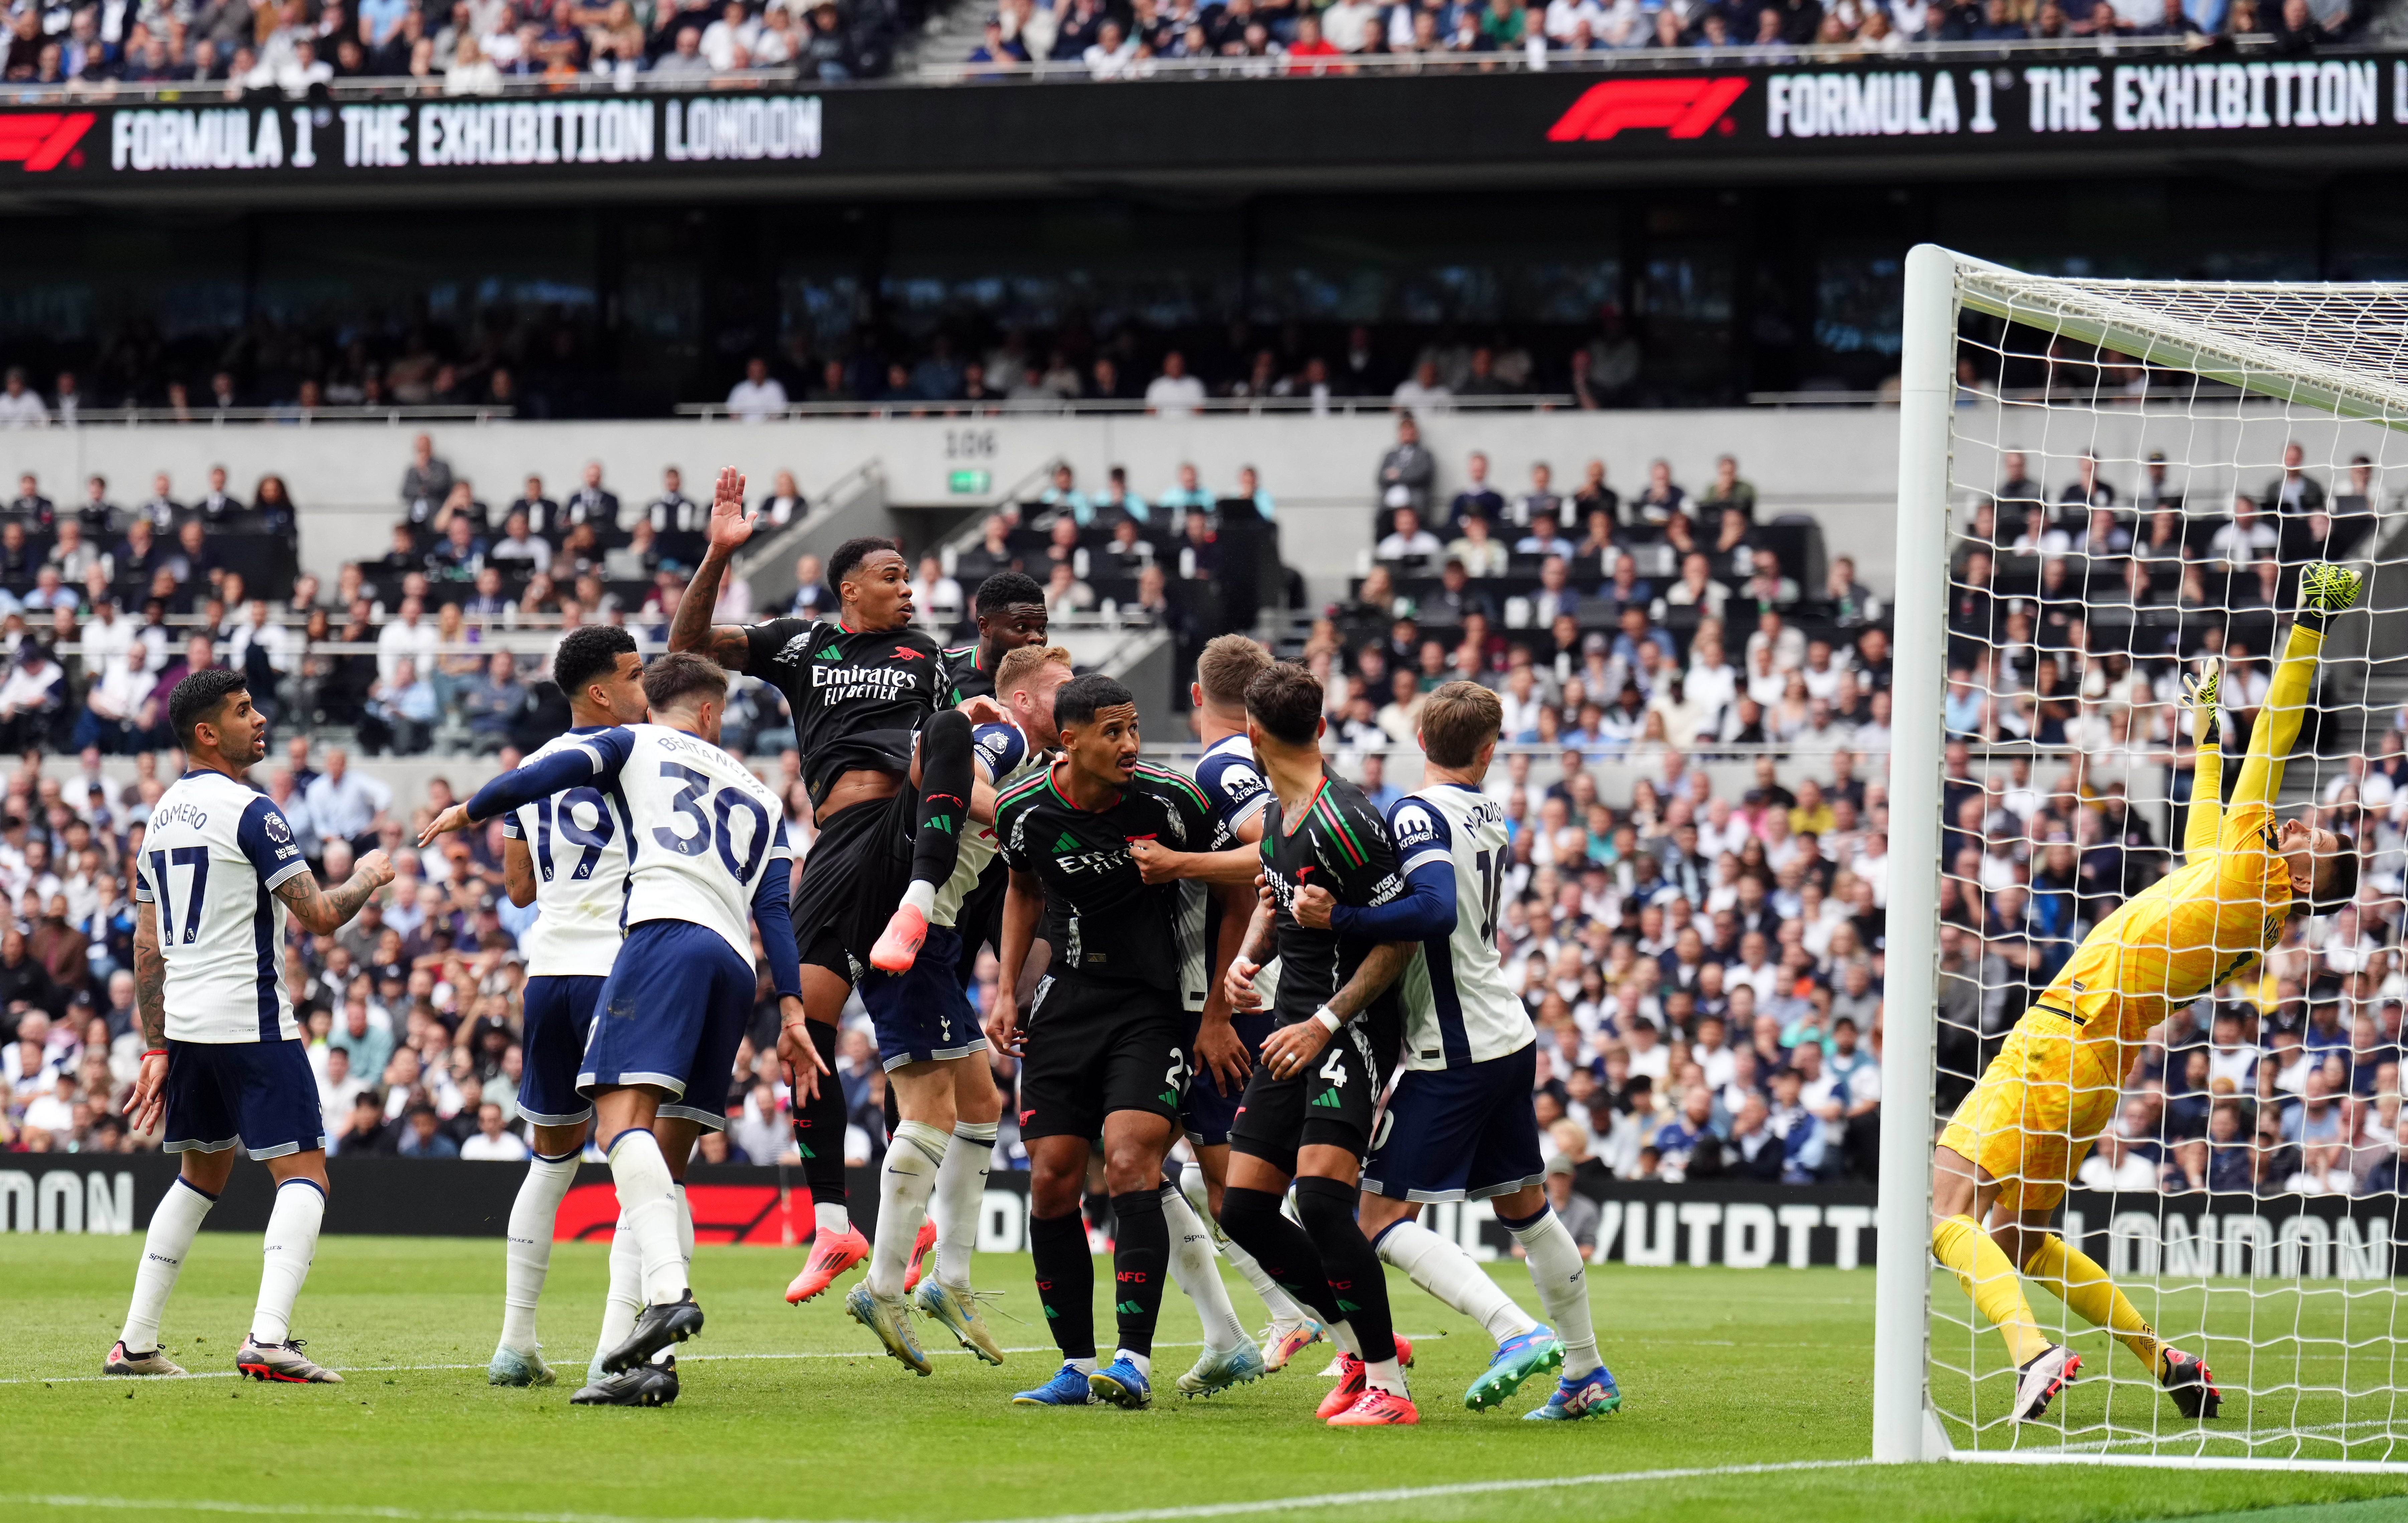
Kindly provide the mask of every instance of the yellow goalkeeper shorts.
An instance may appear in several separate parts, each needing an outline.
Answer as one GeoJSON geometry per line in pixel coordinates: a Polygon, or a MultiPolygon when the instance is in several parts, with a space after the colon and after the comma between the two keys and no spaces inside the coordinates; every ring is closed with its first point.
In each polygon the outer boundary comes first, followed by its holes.
{"type": "Polygon", "coordinates": [[[2111,1056],[2074,1039],[2079,1031],[2071,1018],[2046,1006],[2034,1006],[2018,1023],[1972,1091],[1960,1103],[1939,1143],[1976,1164],[2001,1186],[1997,1203],[2012,1212],[2050,1210],[2058,1203],[2096,1138],[2115,1114],[2120,1093],[2120,1075],[2111,1071],[2111,1056]]]}

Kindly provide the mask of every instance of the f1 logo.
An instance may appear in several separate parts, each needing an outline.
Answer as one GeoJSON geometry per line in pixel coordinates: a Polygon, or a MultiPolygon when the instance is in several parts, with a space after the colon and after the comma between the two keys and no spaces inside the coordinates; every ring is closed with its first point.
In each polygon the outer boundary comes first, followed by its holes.
{"type": "Polygon", "coordinates": [[[21,163],[27,172],[47,172],[58,166],[95,123],[95,112],[58,113],[0,114],[0,163],[21,163]]]}
{"type": "Polygon", "coordinates": [[[1745,77],[1692,77],[1674,78],[1644,78],[1608,80],[1589,88],[1548,131],[1547,138],[1554,142],[1607,141],[1627,128],[1665,129],[1671,139],[1694,139],[1709,132],[1749,86],[1745,77]]]}

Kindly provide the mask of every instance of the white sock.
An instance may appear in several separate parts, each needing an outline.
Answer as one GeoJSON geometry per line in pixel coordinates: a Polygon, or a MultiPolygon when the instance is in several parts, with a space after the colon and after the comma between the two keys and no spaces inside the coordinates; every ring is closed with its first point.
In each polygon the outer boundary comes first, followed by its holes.
{"type": "Polygon", "coordinates": [[[1401,1396],[1409,1395],[1407,1385],[1398,1360],[1393,1358],[1379,1361],[1366,1361],[1365,1367],[1367,1385],[1370,1388],[1382,1389],[1401,1396]]]}
{"type": "Polygon", "coordinates": [[[579,1154],[574,1151],[556,1158],[533,1157],[515,1198],[507,1225],[505,1309],[500,1344],[522,1352],[537,1349],[537,1305],[548,1274],[557,1209],[573,1181],[579,1163],[579,1154]]]}
{"type": "Polygon", "coordinates": [[[957,1124],[939,1172],[930,1209],[938,1232],[933,1273],[939,1282],[958,1291],[969,1288],[970,1261],[977,1237],[998,1123],[964,1123],[957,1124]]]}
{"type": "Polygon", "coordinates": [[[192,1243],[216,1199],[178,1178],[157,1206],[146,1234],[143,1253],[121,1340],[130,1353],[150,1353],[159,1347],[159,1327],[164,1306],[176,1283],[192,1243]]]}
{"type": "Polygon", "coordinates": [[[1126,1361],[1134,1367],[1140,1375],[1151,1381],[1152,1376],[1151,1359],[1150,1354],[1141,1354],[1120,1348],[1116,1353],[1116,1359],[1126,1361]]]}
{"type": "Polygon", "coordinates": [[[844,1203],[814,1203],[813,1213],[815,1232],[834,1237],[842,1235],[851,1226],[848,1205],[844,1203]]]}
{"type": "Polygon", "coordinates": [[[1539,1323],[1512,1301],[1464,1249],[1412,1219],[1401,1219],[1382,1231],[1374,1246],[1382,1260],[1401,1270],[1416,1285],[1442,1303],[1481,1323],[1498,1344],[1535,1330],[1539,1323]]]}
{"type": "Polygon", "coordinates": [[[1274,1325],[1290,1325],[1314,1319],[1311,1312],[1303,1308],[1266,1272],[1255,1259],[1232,1238],[1221,1246],[1232,1266],[1238,1269],[1263,1302],[1274,1325]]]}
{"type": "Polygon", "coordinates": [[[1176,1285],[1194,1303],[1201,1320],[1205,1345],[1209,1351],[1227,1350],[1253,1341],[1237,1317],[1220,1274],[1209,1231],[1184,1195],[1175,1186],[1161,1190],[1162,1212],[1172,1241],[1168,1270],[1176,1285]]]}
{"type": "Polygon", "coordinates": [[[1567,1379],[1589,1373],[1601,1366],[1588,1297],[1584,1262],[1573,1236],[1551,1208],[1542,1210],[1539,1219],[1511,1231],[1526,1251],[1526,1265],[1553,1327],[1566,1347],[1562,1374],[1567,1379]]]}
{"type": "Polygon", "coordinates": [[[642,1304],[641,1259],[624,1212],[616,1223],[609,1261],[609,1278],[596,1354],[597,1359],[623,1345],[631,1334],[642,1304]]]}
{"type": "Polygon", "coordinates": [[[289,1336],[293,1307],[313,1258],[327,1199],[322,1188],[309,1179],[289,1178],[279,1187],[264,1242],[264,1263],[260,1295],[251,1326],[251,1338],[263,1345],[282,1344],[289,1336]]]}
{"type": "Polygon", "coordinates": [[[938,886],[925,880],[914,878],[910,883],[901,900],[901,904],[914,908],[924,918],[932,913],[938,886]]]}
{"type": "Polygon", "coordinates": [[[610,1143],[609,1158],[626,1231],[632,1234],[641,1260],[642,1296],[647,1304],[664,1304],[681,1300],[687,1288],[683,1257],[680,1251],[676,1186],[656,1139],[650,1131],[638,1128],[622,1132],[610,1143]]]}
{"type": "MultiPolygon", "coordinates": [[[[691,1281],[691,1267],[695,1254],[695,1231],[685,1185],[681,1182],[675,1184],[681,1260],[685,1267],[689,1285],[691,1281]]],[[[651,1362],[656,1365],[666,1364],[674,1359],[674,1345],[655,1352],[651,1362]]]]}
{"type": "Polygon", "coordinates": [[[1329,1325],[1324,1330],[1341,1353],[1361,1358],[1361,1344],[1350,1322],[1342,1318],[1337,1322],[1329,1325]]]}
{"type": "Polygon", "coordinates": [[[1065,1359],[1066,1365],[1082,1374],[1092,1374],[1097,1367],[1097,1360],[1094,1356],[1065,1359]]]}
{"type": "Polygon", "coordinates": [[[937,1185],[940,1168],[952,1139],[949,1133],[922,1121],[903,1120],[896,1128],[882,1168],[880,1211],[867,1280],[873,1296],[900,1297],[909,1259],[937,1185]]]}

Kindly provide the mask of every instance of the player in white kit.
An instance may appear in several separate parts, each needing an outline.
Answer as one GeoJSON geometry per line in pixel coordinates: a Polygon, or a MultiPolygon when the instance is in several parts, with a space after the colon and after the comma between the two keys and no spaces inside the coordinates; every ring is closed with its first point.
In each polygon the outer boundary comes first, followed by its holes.
{"type": "MultiPolygon", "coordinates": [[[[654,722],[596,731],[552,756],[503,775],[431,823],[421,843],[580,785],[616,793],[630,846],[624,942],[601,994],[576,1085],[590,1099],[619,1195],[624,1226],[640,1256],[644,1304],[628,1336],[600,1360],[606,1378],[577,1392],[577,1404],[665,1405],[679,1393],[675,1367],[650,1363],[652,1356],[702,1331],[704,1317],[688,1283],[686,1252],[681,1242],[677,1180],[698,1129],[722,1130],[735,1060],[753,1002],[752,931],[757,928],[786,1026],[805,1020],[788,900],[792,859],[777,795],[717,744],[726,694],[725,671],[701,655],[671,652],[645,667],[642,685],[654,722]]],[[[812,1055],[793,1072],[797,1096],[808,1098],[823,1077],[812,1055]]]]}
{"type": "Polygon", "coordinates": [[[1482,1323],[1500,1347],[1466,1393],[1465,1405],[1478,1412],[1498,1405],[1536,1374],[1559,1367],[1565,1372],[1548,1403],[1526,1416],[1557,1421],[1611,1413],[1622,1398],[1598,1354],[1581,1253],[1543,1195],[1544,1167],[1533,1106],[1537,1035],[1526,1009],[1504,981],[1496,947],[1499,894],[1512,852],[1501,805],[1481,790],[1501,729],[1501,702],[1478,683],[1443,684],[1424,702],[1420,737],[1427,761],[1424,786],[1390,809],[1389,822],[1409,892],[1387,904],[1365,908],[1338,905],[1325,890],[1301,890],[1295,914],[1300,923],[1373,938],[1420,943],[1398,983],[1407,1028],[1402,1068],[1363,1168],[1359,1223],[1382,1258],[1445,1303],[1482,1323]],[[1423,1227],[1416,1218],[1423,1203],[1484,1201],[1526,1250],[1529,1272],[1555,1328],[1538,1322],[1515,1305],[1462,1247],[1423,1227]]]}
{"type": "MultiPolygon", "coordinates": [[[[556,1213],[574,1179],[594,1109],[575,1086],[598,995],[619,950],[629,833],[619,799],[587,784],[504,814],[504,878],[513,904],[538,906],[538,917],[520,940],[529,974],[524,989],[519,1110],[532,1124],[532,1157],[508,1221],[504,1325],[487,1373],[490,1385],[551,1386],[556,1377],[541,1355],[535,1313],[549,1270],[556,1213]]],[[[552,676],[569,702],[573,727],[533,752],[527,761],[538,763],[603,729],[645,719],[640,655],[633,636],[615,625],[591,625],[569,632],[552,654],[552,676]]],[[[600,1377],[599,1358],[626,1337],[639,1305],[633,1234],[613,1241],[611,1295],[590,1376],[600,1377]]],[[[681,1233],[689,1234],[681,1189],[681,1233]]]]}
{"type": "Polygon", "coordinates": [[[151,1217],[124,1330],[103,1365],[106,1374],[182,1374],[160,1346],[159,1320],[194,1235],[231,1175],[236,1144],[265,1163],[278,1185],[264,1244],[265,1262],[258,1305],[236,1360],[239,1374],[269,1382],[340,1383],[341,1375],[310,1360],[289,1332],[293,1307],[312,1259],[326,1202],[325,1135],[317,1090],[283,975],[287,919],[319,935],[335,932],[394,875],[383,851],[366,852],[344,885],[322,890],[280,811],[242,779],[265,752],[267,720],[252,705],[242,672],[216,667],[193,674],[171,691],[168,713],[190,766],[153,807],[135,876],[138,918],[134,950],[138,1017],[146,1048],[127,1110],[139,1132],[164,1124],[164,1149],[180,1155],[179,1175],[151,1217]]]}

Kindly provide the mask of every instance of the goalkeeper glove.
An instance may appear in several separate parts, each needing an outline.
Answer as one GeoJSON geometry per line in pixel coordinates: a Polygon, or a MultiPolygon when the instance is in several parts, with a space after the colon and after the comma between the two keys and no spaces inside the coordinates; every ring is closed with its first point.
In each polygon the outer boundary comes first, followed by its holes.
{"type": "Polygon", "coordinates": [[[2220,744],[2220,666],[2210,665],[2200,676],[2186,683],[2186,701],[2191,712],[2194,743],[2200,747],[2211,747],[2220,744]]]}
{"type": "Polygon", "coordinates": [[[2360,592],[2361,579],[2358,573],[2331,562],[2315,562],[2303,568],[2300,584],[2298,621],[2322,634],[2329,618],[2353,605],[2360,592]]]}

